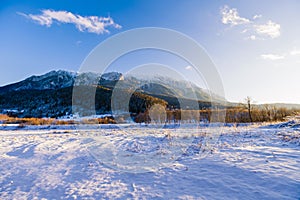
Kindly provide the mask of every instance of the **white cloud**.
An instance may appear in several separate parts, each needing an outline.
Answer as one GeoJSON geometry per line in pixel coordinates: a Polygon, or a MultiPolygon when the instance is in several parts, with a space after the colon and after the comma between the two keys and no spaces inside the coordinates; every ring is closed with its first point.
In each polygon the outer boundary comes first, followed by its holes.
{"type": "Polygon", "coordinates": [[[241,33],[246,33],[250,30],[247,29],[243,29],[245,30],[241,31],[241,33]]]}
{"type": "Polygon", "coordinates": [[[257,33],[258,34],[263,36],[267,36],[272,38],[272,39],[276,38],[280,36],[280,24],[275,23],[270,20],[265,24],[261,25],[254,25],[254,28],[257,33]]]}
{"type": "Polygon", "coordinates": [[[184,68],[187,70],[191,70],[192,68],[193,67],[189,65],[184,68]]]}
{"type": "Polygon", "coordinates": [[[249,19],[242,17],[240,17],[238,12],[236,8],[230,8],[230,7],[226,5],[220,10],[222,17],[222,23],[227,25],[234,26],[239,26],[243,28],[242,34],[246,34],[249,35],[245,38],[250,40],[265,39],[269,38],[273,39],[276,38],[280,36],[280,28],[281,28],[280,24],[274,22],[270,20],[268,21],[264,24],[258,24],[255,20],[262,17],[262,15],[258,14],[254,15],[253,17],[253,21],[249,19]]]}
{"type": "Polygon", "coordinates": [[[255,35],[251,35],[249,38],[252,40],[256,40],[256,36],[255,35]]]}
{"type": "Polygon", "coordinates": [[[282,52],[279,54],[275,54],[271,53],[267,54],[263,54],[260,56],[262,59],[275,61],[278,60],[288,60],[294,62],[296,61],[292,60],[295,56],[299,56],[300,54],[300,50],[297,50],[295,47],[294,50],[282,52]]]}
{"type": "Polygon", "coordinates": [[[250,20],[239,16],[237,9],[233,8],[231,9],[226,5],[221,9],[222,19],[222,23],[224,24],[228,24],[232,26],[234,26],[242,24],[247,24],[251,22],[250,20]]]}
{"type": "Polygon", "coordinates": [[[300,51],[298,50],[294,50],[290,52],[290,55],[295,56],[296,55],[300,55],[300,51]]]}
{"type": "Polygon", "coordinates": [[[282,55],[272,54],[262,54],[261,57],[266,60],[280,60],[285,58],[286,57],[282,55]]]}
{"type": "Polygon", "coordinates": [[[257,19],[261,18],[263,16],[261,15],[254,15],[253,18],[254,20],[257,19]]]}
{"type": "Polygon", "coordinates": [[[28,18],[42,25],[49,27],[53,24],[53,22],[63,23],[70,24],[74,24],[78,30],[82,32],[86,31],[92,33],[100,34],[107,33],[109,32],[107,28],[110,27],[117,28],[121,28],[121,26],[115,23],[111,17],[86,16],[77,15],[70,12],[64,11],[57,11],[51,10],[47,9],[49,10],[42,10],[42,14],[38,15],[19,13],[17,13],[28,18]]]}

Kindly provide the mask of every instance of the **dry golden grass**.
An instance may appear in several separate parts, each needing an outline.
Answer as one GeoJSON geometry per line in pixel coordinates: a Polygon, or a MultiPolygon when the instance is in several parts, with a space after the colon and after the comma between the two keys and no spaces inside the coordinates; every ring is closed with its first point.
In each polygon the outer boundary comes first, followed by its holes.
{"type": "Polygon", "coordinates": [[[3,124],[19,124],[21,128],[22,127],[30,125],[64,125],[83,124],[114,124],[115,122],[113,119],[109,118],[103,118],[87,119],[83,119],[79,121],[71,120],[60,120],[52,118],[20,118],[10,117],[6,115],[1,114],[0,117],[0,122],[3,124]]]}
{"type": "Polygon", "coordinates": [[[5,120],[9,118],[7,115],[1,114],[0,115],[0,119],[1,121],[5,120]]]}

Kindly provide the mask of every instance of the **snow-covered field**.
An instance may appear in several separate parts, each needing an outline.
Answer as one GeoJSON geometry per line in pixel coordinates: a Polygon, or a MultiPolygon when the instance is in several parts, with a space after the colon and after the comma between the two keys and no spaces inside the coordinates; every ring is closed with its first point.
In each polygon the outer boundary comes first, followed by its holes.
{"type": "Polygon", "coordinates": [[[192,127],[176,128],[124,127],[119,128],[111,127],[83,127],[76,129],[69,127],[53,129],[20,128],[0,128],[0,199],[300,199],[300,128],[293,122],[275,125],[263,126],[256,125],[246,126],[227,126],[220,129],[213,127],[201,127],[197,129],[192,127]],[[205,141],[210,141],[212,135],[215,143],[208,146],[205,141]]]}

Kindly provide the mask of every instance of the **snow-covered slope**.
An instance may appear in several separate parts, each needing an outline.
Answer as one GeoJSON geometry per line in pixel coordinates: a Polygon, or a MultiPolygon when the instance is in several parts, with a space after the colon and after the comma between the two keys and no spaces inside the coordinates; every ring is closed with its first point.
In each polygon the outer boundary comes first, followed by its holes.
{"type": "MultiPolygon", "coordinates": [[[[59,89],[73,86],[74,85],[95,85],[99,79],[99,82],[105,86],[113,87],[116,81],[124,81],[119,85],[126,88],[130,87],[134,87],[137,85],[141,85],[140,91],[150,94],[154,94],[168,96],[175,96],[181,98],[185,98],[201,100],[206,101],[211,101],[209,92],[193,84],[186,81],[180,81],[165,77],[153,77],[153,79],[145,79],[137,77],[124,77],[121,73],[117,72],[110,72],[102,74],[103,75],[92,72],[77,73],[61,70],[56,71],[52,71],[40,76],[32,76],[22,81],[2,87],[0,87],[0,94],[6,92],[26,90],[40,90],[59,89]],[[155,81],[156,84],[151,83],[155,81]]],[[[216,96],[215,96],[211,96],[216,100],[222,99],[216,96]]]]}
{"type": "Polygon", "coordinates": [[[113,81],[124,80],[124,78],[122,74],[118,72],[107,72],[109,73],[104,73],[101,77],[101,79],[108,81],[113,81]]]}
{"type": "Polygon", "coordinates": [[[196,134],[194,128],[178,129],[155,129],[143,127],[130,127],[121,126],[121,129],[89,129],[67,130],[0,131],[0,199],[231,199],[300,199],[300,147],[299,130],[286,127],[279,128],[271,127],[259,127],[254,125],[239,127],[223,127],[218,143],[213,146],[205,158],[201,158],[201,145],[204,133],[212,133],[217,130],[213,128],[202,128],[200,133],[196,134]],[[282,137],[283,133],[299,139],[288,140],[282,137]],[[179,136],[185,132],[190,132],[191,136],[179,136]],[[145,170],[140,173],[134,172],[134,169],[141,169],[145,170]],[[183,148],[186,143],[190,144],[187,148],[183,148]],[[170,155],[178,155],[171,158],[170,155]]]}
{"type": "MultiPolygon", "coordinates": [[[[74,73],[66,71],[59,70],[50,72],[40,76],[32,76],[20,82],[5,86],[0,88],[0,112],[4,114],[6,110],[18,110],[13,114],[20,117],[58,117],[71,113],[73,86],[91,86],[102,85],[97,90],[98,99],[101,104],[96,112],[101,113],[105,112],[110,113],[109,107],[111,95],[117,83],[120,90],[126,92],[131,91],[135,91],[146,99],[152,99],[157,98],[167,103],[170,108],[192,109],[207,108],[211,106],[211,99],[209,94],[200,88],[193,86],[189,83],[184,81],[177,81],[169,78],[157,77],[158,81],[150,80],[145,80],[138,77],[124,77],[121,73],[115,72],[109,72],[101,75],[93,72],[74,73]],[[179,104],[179,102],[185,102],[185,107],[179,104]],[[199,104],[198,100],[202,100],[199,104]]],[[[140,112],[135,107],[135,111],[140,112]]]]}
{"type": "Polygon", "coordinates": [[[64,70],[60,70],[56,71],[52,71],[40,76],[32,76],[20,82],[19,82],[5,86],[0,88],[0,92],[2,93],[11,91],[30,90],[38,90],[57,89],[67,87],[69,87],[73,85],[73,81],[76,74],[72,72],[62,71],[64,70]]]}
{"type": "Polygon", "coordinates": [[[102,75],[97,73],[89,72],[79,73],[61,70],[54,70],[42,75],[37,76],[35,75],[28,78],[22,81],[2,87],[0,87],[0,93],[12,91],[29,90],[40,90],[59,89],[73,86],[76,78],[76,85],[89,85],[97,80],[101,78],[103,80],[109,81],[113,81],[122,80],[123,78],[122,74],[117,72],[109,72],[102,75]]]}

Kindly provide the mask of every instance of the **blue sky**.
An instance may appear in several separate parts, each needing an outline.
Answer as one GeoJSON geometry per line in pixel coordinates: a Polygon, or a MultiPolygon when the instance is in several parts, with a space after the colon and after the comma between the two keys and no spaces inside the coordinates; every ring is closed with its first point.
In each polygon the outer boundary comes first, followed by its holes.
{"type": "MultiPolygon", "coordinates": [[[[119,1],[109,0],[105,1],[55,0],[40,0],[24,1],[2,0],[0,7],[0,42],[0,65],[2,70],[0,76],[0,86],[21,80],[33,74],[41,74],[54,69],[62,69],[78,71],[81,63],[91,50],[104,40],[118,33],[134,28],[149,27],[160,27],[173,29],[191,37],[204,47],[216,65],[222,79],[227,100],[240,102],[247,96],[251,96],[257,103],[278,102],[300,103],[300,81],[298,77],[300,73],[300,13],[300,2],[295,0],[279,1],[268,0],[262,1],[255,0],[248,3],[244,1],[211,1],[185,0],[119,1]],[[90,16],[96,16],[97,25],[88,27],[90,16]]],[[[166,64],[174,67],[179,71],[189,76],[191,80],[202,82],[193,78],[193,72],[189,69],[188,64],[173,57],[160,52],[142,51],[120,59],[111,66],[111,70],[125,72],[134,66],[145,63],[154,62],[166,64]]]]}

